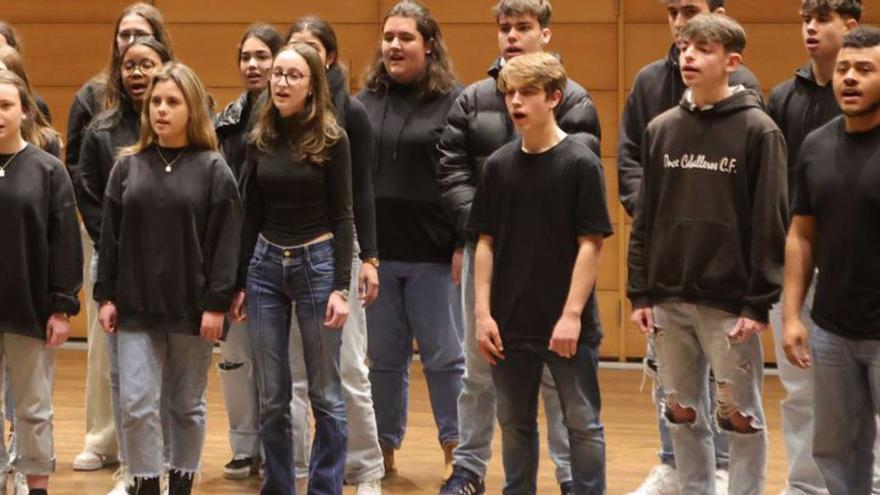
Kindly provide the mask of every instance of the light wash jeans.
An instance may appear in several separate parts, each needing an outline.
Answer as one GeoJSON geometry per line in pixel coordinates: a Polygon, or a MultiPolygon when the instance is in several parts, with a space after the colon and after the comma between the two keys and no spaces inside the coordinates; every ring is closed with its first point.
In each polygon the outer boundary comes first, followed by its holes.
{"type": "MultiPolygon", "coordinates": [[[[367,331],[365,311],[358,298],[360,261],[356,244],[350,289],[350,312],[342,333],[340,368],[343,396],[345,400],[348,425],[348,451],[345,469],[345,481],[351,484],[380,480],[384,475],[383,457],[378,442],[376,420],[372,398],[367,361],[367,331]]],[[[308,412],[308,382],[305,367],[298,363],[304,363],[302,342],[296,319],[292,318],[289,350],[293,383],[293,398],[291,405],[297,477],[307,476],[308,472],[302,468],[307,466],[310,436],[308,412]]]]}
{"type": "Polygon", "coordinates": [[[875,447],[877,427],[876,416],[880,411],[880,341],[848,339],[824,330],[814,323],[811,339],[816,392],[822,399],[814,401],[814,440],[812,452],[830,494],[835,495],[857,495],[871,493],[873,481],[872,471],[875,465],[875,447]]]}
{"type": "Polygon", "coordinates": [[[598,377],[598,346],[579,345],[573,358],[564,358],[547,349],[547,345],[534,345],[518,344],[515,348],[505,348],[505,359],[492,369],[492,376],[496,391],[498,420],[502,431],[502,445],[505,482],[503,493],[507,495],[537,494],[537,478],[539,454],[539,436],[537,428],[538,396],[544,370],[549,369],[559,387],[564,422],[571,445],[570,451],[573,479],[573,493],[577,495],[605,495],[605,450],[604,429],[600,419],[601,404],[598,377]]]}
{"type": "Polygon", "coordinates": [[[399,448],[405,434],[408,403],[409,372],[413,351],[413,337],[418,341],[420,356],[429,391],[430,401],[441,444],[459,440],[457,398],[461,389],[461,379],[464,369],[464,357],[462,351],[460,291],[451,281],[450,263],[426,263],[383,260],[379,272],[381,290],[377,299],[367,310],[370,375],[379,441],[388,446],[399,448]]]}
{"type": "Polygon", "coordinates": [[[328,240],[304,246],[284,247],[270,243],[260,236],[249,264],[247,284],[247,311],[260,399],[260,434],[266,461],[266,467],[261,493],[267,495],[295,493],[293,444],[290,407],[292,384],[288,352],[292,303],[296,302],[298,322],[304,349],[303,355],[309,383],[309,397],[316,419],[316,432],[310,457],[309,490],[310,495],[336,495],[342,493],[347,437],[346,413],[339,373],[341,330],[327,327],[323,324],[334,278],[333,240],[328,240]]]}
{"type": "Polygon", "coordinates": [[[763,377],[763,359],[760,338],[753,336],[743,343],[730,339],[727,334],[736,326],[738,316],[716,308],[688,303],[661,303],[654,307],[655,334],[653,338],[659,367],[658,374],[665,392],[664,414],[670,426],[676,459],[681,493],[715,495],[715,462],[711,422],[715,421],[730,434],[730,479],[729,494],[734,495],[763,495],[765,483],[768,441],[761,401],[761,389],[763,377]],[[670,406],[676,404],[696,410],[695,423],[683,424],[673,423],[670,406]],[[737,411],[749,419],[754,432],[745,434],[732,431],[732,426],[726,418],[737,411]],[[717,391],[716,409],[711,419],[705,415],[709,410],[707,384],[710,366],[716,377],[717,391]]]}
{"type": "Polygon", "coordinates": [[[197,336],[120,328],[117,332],[116,339],[119,367],[119,395],[122,425],[121,432],[129,477],[156,478],[164,471],[163,427],[167,431],[170,450],[168,457],[170,469],[189,475],[198,473],[205,434],[207,372],[210,367],[213,345],[197,336]],[[167,405],[167,414],[163,414],[163,400],[167,405]]]}
{"type": "MultiPolygon", "coordinates": [[[[491,449],[496,407],[496,393],[492,378],[492,367],[480,355],[477,349],[475,333],[474,252],[476,247],[469,242],[464,251],[462,271],[462,289],[463,321],[465,341],[465,370],[461,392],[458,398],[458,412],[461,440],[454,452],[454,464],[467,469],[484,478],[492,455],[491,449]]],[[[547,424],[547,439],[550,456],[556,467],[556,479],[560,483],[572,480],[568,432],[563,423],[562,409],[555,383],[549,369],[544,367],[541,390],[547,424]]]]}
{"type": "Polygon", "coordinates": [[[3,426],[0,424],[0,472],[5,473],[12,468],[19,472],[30,475],[50,475],[55,469],[53,426],[54,413],[52,399],[55,375],[55,353],[53,349],[46,349],[44,340],[0,330],[0,357],[5,361],[6,373],[5,382],[11,392],[15,405],[14,409],[15,443],[14,455],[11,461],[4,442],[3,426]]]}
{"type": "Polygon", "coordinates": [[[222,359],[218,367],[229,424],[229,440],[233,458],[260,458],[259,425],[259,400],[251,340],[248,334],[248,322],[231,323],[226,339],[220,344],[222,359]]]}

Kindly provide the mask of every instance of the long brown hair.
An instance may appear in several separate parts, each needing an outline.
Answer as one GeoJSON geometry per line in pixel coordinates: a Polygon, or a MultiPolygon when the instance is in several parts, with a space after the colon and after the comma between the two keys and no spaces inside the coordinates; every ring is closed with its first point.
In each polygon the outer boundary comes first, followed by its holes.
{"type": "MultiPolygon", "coordinates": [[[[0,62],[9,70],[16,74],[21,78],[25,85],[29,94],[33,96],[35,93],[29,79],[21,53],[10,45],[0,47],[0,62]]],[[[38,111],[30,117],[35,120],[36,128],[46,128],[53,129],[46,116],[38,107],[38,111]]]]}
{"type": "Polygon", "coordinates": [[[135,14],[147,21],[153,31],[152,36],[166,47],[173,60],[174,56],[170,36],[164,25],[164,20],[159,10],[147,3],[139,2],[126,7],[116,20],[111,47],[110,61],[100,74],[94,79],[105,84],[101,100],[101,111],[117,107],[122,93],[122,88],[110,83],[120,71],[122,62],[122,54],[118,48],[117,39],[120,24],[125,17],[135,14]]]}
{"type": "Polygon", "coordinates": [[[10,24],[4,21],[0,20],[0,36],[3,36],[6,40],[8,45],[20,52],[22,50],[21,43],[19,40],[16,32],[10,24]]]}
{"type": "Polygon", "coordinates": [[[269,151],[284,139],[291,145],[294,159],[321,164],[325,163],[329,156],[329,148],[341,138],[342,132],[337,123],[333,109],[325,69],[317,50],[304,43],[291,43],[279,52],[276,57],[287,51],[294,51],[306,61],[310,71],[309,88],[311,95],[307,97],[304,108],[294,116],[286,119],[281,116],[271,99],[271,94],[266,99],[251,134],[251,141],[262,151],[269,151]]]}
{"type": "Polygon", "coordinates": [[[218,140],[213,125],[210,112],[210,101],[206,89],[193,70],[179,62],[171,62],[164,65],[153,77],[144,99],[144,105],[141,113],[140,132],[139,139],[135,144],[120,151],[120,156],[133,155],[159,142],[150,122],[150,110],[152,95],[157,84],[168,81],[174,82],[182,93],[188,110],[188,119],[186,129],[189,146],[200,149],[218,150],[218,140]]]}
{"type": "Polygon", "coordinates": [[[48,144],[53,140],[60,139],[58,134],[51,125],[46,122],[36,104],[32,94],[24,80],[11,70],[0,70],[0,85],[5,84],[14,86],[18,91],[23,112],[28,117],[22,121],[21,128],[21,135],[24,140],[44,150],[48,144]]]}
{"type": "MultiPolygon", "coordinates": [[[[430,44],[432,48],[426,59],[426,69],[417,84],[420,96],[431,98],[447,94],[452,90],[455,80],[445,43],[443,39],[440,26],[428,8],[413,0],[402,0],[391,8],[385,16],[382,23],[382,30],[390,17],[399,17],[410,18],[414,20],[418,31],[423,38],[426,45],[430,44]]],[[[379,91],[388,87],[390,77],[385,66],[380,42],[373,61],[366,71],[364,78],[364,86],[371,91],[379,91]]]]}

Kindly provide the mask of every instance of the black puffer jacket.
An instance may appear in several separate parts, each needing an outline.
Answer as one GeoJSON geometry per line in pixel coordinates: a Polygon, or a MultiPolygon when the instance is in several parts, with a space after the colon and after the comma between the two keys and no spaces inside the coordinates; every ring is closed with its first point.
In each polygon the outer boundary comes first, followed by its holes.
{"type": "Polygon", "coordinates": [[[220,145],[220,150],[233,172],[236,179],[240,180],[241,167],[245,163],[249,132],[251,127],[251,115],[254,104],[249,92],[245,91],[238,98],[227,105],[220,113],[215,116],[214,125],[220,145]]]}
{"type": "MultiPolygon", "coordinates": [[[[501,68],[500,57],[492,65],[488,71],[489,77],[468,86],[455,101],[447,117],[447,122],[439,146],[441,153],[437,173],[445,206],[453,212],[459,233],[464,234],[482,165],[492,153],[515,138],[517,133],[507,111],[503,95],[498,91],[496,80],[501,68]]],[[[576,82],[569,80],[560,103],[555,112],[558,124],[568,134],[585,133],[591,135],[589,146],[598,156],[601,134],[598,116],[590,94],[576,82]]]]}

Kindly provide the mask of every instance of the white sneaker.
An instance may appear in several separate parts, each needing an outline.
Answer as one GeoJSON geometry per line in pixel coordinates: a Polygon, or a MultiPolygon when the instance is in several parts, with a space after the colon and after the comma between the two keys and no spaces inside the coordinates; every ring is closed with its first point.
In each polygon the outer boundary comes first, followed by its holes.
{"type": "Polygon", "coordinates": [[[666,464],[659,464],[654,467],[640,486],[636,490],[629,493],[628,495],[679,495],[679,490],[678,477],[676,469],[666,464]]]}
{"type": "Polygon", "coordinates": [[[118,463],[118,459],[114,456],[106,456],[83,450],[73,459],[73,469],[76,471],[93,471],[98,470],[106,466],[118,463]]]}
{"type": "Polygon", "coordinates": [[[126,484],[124,480],[118,479],[112,490],[106,495],[128,495],[126,484]]]}
{"type": "Polygon", "coordinates": [[[371,481],[363,482],[357,484],[356,495],[382,495],[381,480],[375,480],[371,481]]]}
{"type": "Polygon", "coordinates": [[[28,495],[29,491],[26,475],[20,472],[15,472],[14,477],[14,495],[28,495]]]}
{"type": "Polygon", "coordinates": [[[724,469],[717,469],[715,472],[715,485],[716,495],[728,495],[729,478],[729,474],[728,470],[724,469]]]}

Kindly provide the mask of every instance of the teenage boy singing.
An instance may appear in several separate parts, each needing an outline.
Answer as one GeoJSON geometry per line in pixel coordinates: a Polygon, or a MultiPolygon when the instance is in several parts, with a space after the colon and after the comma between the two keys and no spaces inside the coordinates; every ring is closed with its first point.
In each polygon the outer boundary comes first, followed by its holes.
{"type": "Polygon", "coordinates": [[[504,96],[508,112],[521,137],[495,151],[484,164],[468,227],[479,235],[475,256],[476,336],[479,354],[492,366],[492,378],[496,391],[497,415],[501,430],[506,494],[535,494],[538,464],[537,402],[543,368],[547,365],[556,383],[569,438],[574,495],[605,493],[605,452],[603,427],[599,419],[598,348],[602,336],[594,293],[602,240],[612,233],[605,197],[602,168],[598,157],[584,143],[584,135],[569,136],[557,125],[554,110],[560,104],[566,83],[565,70],[556,58],[543,52],[520,56],[507,63],[498,77],[498,88],[504,96]]]}
{"type": "MultiPolygon", "coordinates": [[[[858,0],[803,0],[798,11],[802,21],[801,29],[804,45],[809,57],[809,62],[795,71],[794,77],[775,87],[768,102],[768,112],[784,134],[788,149],[788,184],[790,201],[796,196],[796,162],[801,145],[808,134],[841,114],[831,84],[838,52],[842,46],[845,34],[858,26],[862,13],[862,2],[858,0]]],[[[770,318],[773,331],[779,377],[787,394],[781,403],[782,427],[788,459],[787,494],[803,494],[816,495],[828,492],[812,454],[814,420],[813,416],[814,382],[812,369],[801,370],[784,359],[782,313],[781,304],[775,304],[771,310],[770,318]]],[[[813,300],[813,289],[811,285],[802,315],[803,322],[812,328],[814,324],[809,316],[813,300]]]]}
{"type": "MultiPolygon", "coordinates": [[[[643,67],[637,75],[621,116],[618,146],[618,173],[620,201],[628,214],[634,216],[638,193],[643,175],[641,163],[641,147],[643,134],[649,122],[663,112],[678,105],[686,89],[680,70],[679,59],[682,27],[691,19],[702,13],[725,14],[725,0],[663,0],[673,43],[669,49],[667,56],[643,67]]],[[[678,495],[679,491],[675,460],[670,433],[660,414],[660,406],[664,392],[656,379],[653,392],[655,402],[658,406],[657,414],[661,445],[659,456],[660,463],[653,468],[639,488],[628,495],[678,495]]],[[[716,486],[722,494],[727,487],[729,451],[727,434],[715,429],[714,439],[716,470],[716,486]]],[[[741,84],[760,95],[761,91],[757,78],[742,64],[730,75],[730,84],[735,85],[741,84]]],[[[649,342],[645,361],[646,369],[653,375],[656,368],[654,351],[649,342]]]]}
{"type": "Polygon", "coordinates": [[[710,423],[716,423],[731,434],[730,494],[763,494],[767,446],[766,425],[761,403],[763,361],[759,333],[766,328],[770,306],[779,299],[787,210],[785,141],[777,126],[762,109],[758,95],[740,86],[730,87],[728,78],[741,64],[747,36],[739,24],[723,15],[697,15],[683,28],[680,61],[683,79],[688,88],[679,106],[661,114],[648,125],[642,148],[643,179],[630,243],[628,295],[634,305],[632,320],[653,339],[658,363],[658,375],[664,390],[663,413],[671,430],[681,493],[715,495],[715,466],[710,423]],[[716,378],[717,400],[711,417],[705,417],[709,408],[706,383],[710,366],[716,378]]]}
{"type": "MultiPolygon", "coordinates": [[[[550,42],[552,9],[548,0],[500,0],[493,10],[498,29],[497,36],[499,56],[489,69],[489,77],[468,86],[458,98],[450,111],[439,148],[442,153],[437,173],[445,202],[454,213],[464,246],[456,252],[453,262],[453,278],[460,278],[462,284],[466,369],[458,404],[460,443],[453,453],[453,471],[439,491],[439,495],[478,495],[485,492],[484,480],[490,459],[494,421],[495,393],[491,377],[491,367],[479,357],[475,336],[473,264],[477,236],[466,229],[480,170],[487,157],[516,138],[516,127],[508,115],[503,95],[498,91],[496,78],[505,64],[524,54],[544,51],[550,42]]],[[[600,130],[598,117],[589,93],[574,81],[568,80],[562,91],[562,99],[555,109],[557,123],[566,133],[587,133],[591,149],[598,155],[600,130]]],[[[547,424],[548,451],[556,467],[556,475],[562,495],[570,494],[572,477],[569,457],[568,436],[563,425],[558,395],[550,373],[545,371],[542,393],[547,424]]]]}
{"type": "Polygon", "coordinates": [[[837,57],[833,80],[834,94],[843,114],[810,134],[801,145],[797,170],[797,184],[793,218],[786,245],[784,300],[784,351],[789,361],[801,369],[813,368],[816,398],[813,404],[815,426],[812,453],[831,495],[871,494],[876,430],[875,416],[880,412],[880,276],[880,257],[877,250],[880,243],[880,80],[880,29],[860,27],[847,34],[837,57]],[[819,269],[811,315],[813,324],[808,327],[802,315],[803,305],[815,268],[819,269]]]}

